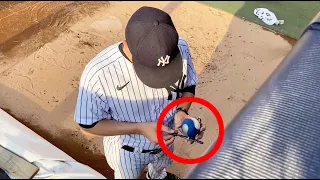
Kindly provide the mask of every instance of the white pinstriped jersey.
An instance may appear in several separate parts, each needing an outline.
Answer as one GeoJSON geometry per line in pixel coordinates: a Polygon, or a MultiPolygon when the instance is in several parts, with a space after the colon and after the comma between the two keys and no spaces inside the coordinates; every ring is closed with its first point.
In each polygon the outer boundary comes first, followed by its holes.
{"type": "MultiPolygon", "coordinates": [[[[92,60],[86,66],[82,74],[79,86],[79,92],[76,106],[76,110],[74,118],[77,123],[85,125],[90,125],[102,119],[112,119],[116,121],[131,122],[157,122],[159,116],[162,110],[171,102],[176,99],[177,93],[172,92],[173,100],[168,100],[169,93],[165,88],[161,89],[157,89],[151,88],[143,84],[137,76],[134,70],[132,63],[124,57],[119,48],[120,42],[107,48],[101,52],[92,60]],[[123,88],[118,88],[123,86],[123,88]]],[[[188,87],[196,84],[197,80],[188,45],[184,39],[180,37],[178,44],[182,58],[184,62],[184,72],[186,76],[184,87],[188,87]]],[[[129,134],[131,135],[121,135],[121,144],[135,147],[139,147],[143,149],[154,149],[160,147],[154,145],[145,137],[141,135],[129,134]]],[[[164,124],[173,128],[174,107],[166,116],[164,124]]]]}

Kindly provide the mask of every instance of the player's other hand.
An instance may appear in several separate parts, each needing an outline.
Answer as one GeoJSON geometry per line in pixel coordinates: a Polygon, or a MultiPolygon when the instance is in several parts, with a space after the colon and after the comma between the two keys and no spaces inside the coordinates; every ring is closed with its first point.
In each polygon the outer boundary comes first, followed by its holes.
{"type": "Polygon", "coordinates": [[[185,119],[191,117],[185,113],[186,112],[180,111],[179,112],[175,114],[174,121],[175,125],[175,129],[180,131],[182,134],[181,128],[180,130],[182,123],[182,121],[185,119]]]}
{"type": "Polygon", "coordinates": [[[201,122],[200,123],[200,133],[194,138],[198,140],[202,139],[202,138],[204,134],[205,129],[206,131],[206,127],[205,123],[201,122]]]}
{"type": "MultiPolygon", "coordinates": [[[[141,123],[140,127],[139,125],[139,130],[140,134],[144,135],[150,142],[156,145],[158,144],[157,134],[156,131],[157,123],[141,123]]],[[[171,135],[164,135],[163,138],[165,144],[168,145],[172,144],[174,141],[175,137],[171,135]]],[[[169,128],[169,127],[163,125],[162,127],[162,131],[168,133],[174,133],[174,130],[169,128]]]]}
{"type": "MultiPolygon", "coordinates": [[[[193,118],[182,111],[179,111],[175,116],[175,129],[179,130],[182,133],[181,127],[182,123],[183,120],[187,118],[193,118]]],[[[204,134],[205,129],[206,131],[206,127],[205,123],[201,122],[200,123],[200,133],[194,138],[198,140],[202,139],[202,138],[204,134]]],[[[191,141],[186,140],[184,141],[189,143],[187,144],[193,144],[193,142],[191,141]]]]}

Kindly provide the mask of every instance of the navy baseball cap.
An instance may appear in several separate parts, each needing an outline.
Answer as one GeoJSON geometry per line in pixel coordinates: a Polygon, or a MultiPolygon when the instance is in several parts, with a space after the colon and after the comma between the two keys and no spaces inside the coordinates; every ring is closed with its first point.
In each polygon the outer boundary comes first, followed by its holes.
{"type": "Polygon", "coordinates": [[[178,46],[179,36],[169,14],[156,8],[150,7],[142,7],[133,14],[129,20],[125,30],[125,35],[128,47],[132,55],[133,65],[135,71],[139,79],[146,85],[152,88],[165,88],[173,85],[182,78],[183,72],[183,64],[178,46]]]}

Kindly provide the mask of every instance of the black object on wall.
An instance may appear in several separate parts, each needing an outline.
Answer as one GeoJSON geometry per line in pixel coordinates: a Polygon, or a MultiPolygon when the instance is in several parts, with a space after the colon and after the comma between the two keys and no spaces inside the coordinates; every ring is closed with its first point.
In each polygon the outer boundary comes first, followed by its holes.
{"type": "Polygon", "coordinates": [[[1,168],[0,170],[0,179],[11,179],[1,168]]]}

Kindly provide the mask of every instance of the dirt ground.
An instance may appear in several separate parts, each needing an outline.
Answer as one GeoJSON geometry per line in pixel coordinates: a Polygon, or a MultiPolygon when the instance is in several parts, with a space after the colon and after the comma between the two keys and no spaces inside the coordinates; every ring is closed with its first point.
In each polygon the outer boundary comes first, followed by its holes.
{"type": "MultiPolygon", "coordinates": [[[[81,134],[77,125],[73,120],[73,116],[78,90],[78,85],[81,74],[86,64],[99,52],[108,46],[124,39],[124,29],[129,17],[135,10],[144,5],[156,7],[164,10],[171,15],[178,31],[189,43],[194,63],[199,79],[199,83],[197,87],[197,96],[205,99],[212,103],[220,111],[226,126],[276,67],[290,50],[295,41],[283,37],[266,30],[257,25],[238,18],[232,15],[196,2],[168,2],[164,1],[152,2],[62,2],[17,2],[0,2],[0,106],[27,126],[78,161],[90,166],[109,178],[113,178],[113,172],[107,164],[104,157],[101,137],[88,137],[81,134]]],[[[218,131],[214,116],[208,109],[197,104],[191,106],[191,114],[196,117],[201,116],[208,126],[204,139],[204,145],[187,145],[177,139],[175,153],[186,158],[192,158],[199,157],[216,138],[218,131]]],[[[175,162],[168,170],[183,177],[192,165],[185,165],[175,162]]]]}

